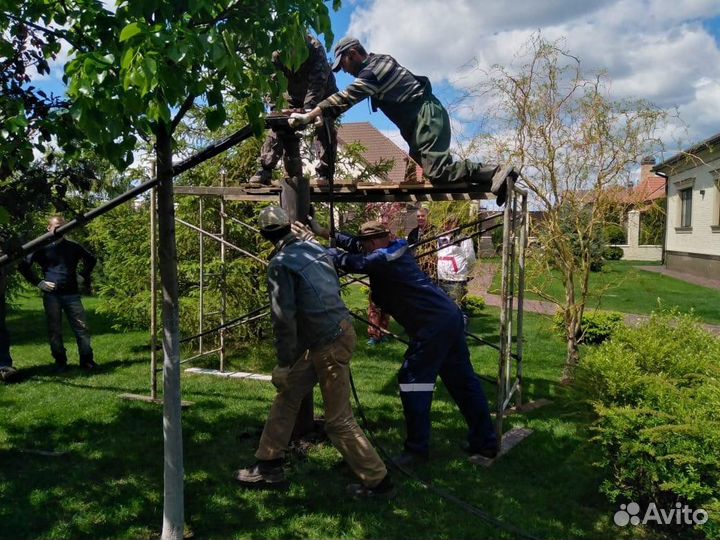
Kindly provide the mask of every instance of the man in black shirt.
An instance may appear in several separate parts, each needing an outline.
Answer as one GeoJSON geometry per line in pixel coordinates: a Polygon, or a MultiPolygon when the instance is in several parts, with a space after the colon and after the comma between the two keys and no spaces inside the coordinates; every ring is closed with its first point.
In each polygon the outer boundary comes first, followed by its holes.
{"type": "MultiPolygon", "coordinates": [[[[19,265],[20,272],[28,281],[43,291],[43,302],[47,320],[50,348],[59,372],[67,370],[67,358],[62,335],[62,311],[66,313],[71,327],[76,337],[79,353],[80,366],[87,370],[93,370],[98,366],[94,361],[85,311],[81,301],[78,284],[78,266],[81,261],[84,266],[79,274],[84,280],[85,287],[89,288],[91,273],[96,263],[96,258],[80,245],[64,238],[60,239],[26,257],[19,265]],[[39,279],[32,268],[33,263],[37,263],[43,271],[43,279],[39,279]]],[[[48,231],[52,232],[65,223],[63,217],[55,216],[49,220],[48,231]]]]}

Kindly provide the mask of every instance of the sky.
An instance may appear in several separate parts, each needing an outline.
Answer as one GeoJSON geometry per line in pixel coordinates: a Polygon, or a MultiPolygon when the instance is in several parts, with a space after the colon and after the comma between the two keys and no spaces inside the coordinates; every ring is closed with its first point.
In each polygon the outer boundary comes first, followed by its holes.
{"type": "MultiPolygon", "coordinates": [[[[415,74],[429,76],[435,93],[442,102],[450,103],[479,80],[480,70],[467,67],[488,68],[495,64],[509,65],[517,51],[537,31],[550,40],[561,39],[564,47],[580,59],[585,71],[606,70],[610,78],[612,98],[645,98],[661,108],[677,111],[684,124],[682,139],[688,146],[720,132],[720,0],[512,0],[344,0],[341,10],[331,14],[336,43],[345,34],[359,38],[368,51],[390,54],[415,74]]],[[[396,129],[380,112],[373,113],[364,101],[343,115],[343,122],[369,121],[405,148],[396,129]]],[[[57,66],[49,77],[39,83],[57,91],[61,72],[57,66]]],[[[338,77],[338,86],[343,89],[353,78],[341,73],[338,77]]],[[[454,120],[472,124],[483,119],[465,115],[454,120]]]]}
{"type": "MultiPolygon", "coordinates": [[[[536,31],[551,40],[561,39],[564,47],[581,60],[582,68],[588,72],[602,70],[609,74],[613,99],[643,98],[664,109],[677,111],[684,124],[680,135],[687,144],[693,144],[720,132],[720,0],[513,0],[344,0],[341,10],[332,14],[333,30],[337,40],[346,35],[358,37],[368,51],[390,54],[415,74],[429,76],[436,94],[442,102],[449,103],[479,79],[479,71],[467,69],[470,64],[483,69],[496,64],[509,65],[518,51],[536,31]]],[[[397,141],[397,132],[381,113],[371,113],[366,105],[360,104],[344,116],[344,121],[369,121],[397,141]]],[[[351,79],[343,74],[337,82],[342,89],[351,79]]],[[[469,117],[461,120],[469,122],[482,120],[469,117]]]]}

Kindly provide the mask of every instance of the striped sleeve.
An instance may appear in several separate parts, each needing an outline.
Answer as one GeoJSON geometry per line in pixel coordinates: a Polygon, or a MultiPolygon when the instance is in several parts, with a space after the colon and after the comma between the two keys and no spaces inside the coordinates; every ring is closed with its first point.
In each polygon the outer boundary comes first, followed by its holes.
{"type": "Polygon", "coordinates": [[[330,96],[318,104],[324,115],[328,115],[332,117],[336,117],[364,99],[378,93],[380,85],[376,76],[370,69],[363,69],[355,80],[344,90],[338,92],[330,96]]]}

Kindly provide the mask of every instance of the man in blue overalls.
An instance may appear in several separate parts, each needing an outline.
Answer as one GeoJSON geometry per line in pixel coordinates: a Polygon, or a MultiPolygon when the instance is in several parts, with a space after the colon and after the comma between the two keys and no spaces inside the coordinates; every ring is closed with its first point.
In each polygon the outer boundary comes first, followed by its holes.
{"type": "Polygon", "coordinates": [[[370,221],[361,226],[359,235],[354,237],[341,233],[336,234],[337,249],[330,250],[336,267],[350,273],[363,273],[369,276],[372,301],[404,327],[411,339],[398,378],[407,431],[404,453],[394,461],[405,466],[427,459],[429,452],[431,402],[438,374],[464,416],[469,428],[467,439],[469,452],[491,458],[496,456],[496,435],[480,380],[473,370],[465,338],[463,316],[458,306],[421,271],[405,240],[390,240],[389,231],[380,222],[370,221]]]}

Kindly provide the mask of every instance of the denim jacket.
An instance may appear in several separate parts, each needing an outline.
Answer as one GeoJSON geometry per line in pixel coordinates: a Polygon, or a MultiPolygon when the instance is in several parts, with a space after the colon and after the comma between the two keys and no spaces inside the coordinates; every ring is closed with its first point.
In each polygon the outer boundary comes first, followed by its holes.
{"type": "Polygon", "coordinates": [[[349,312],[340,296],[340,283],[332,261],[325,249],[317,243],[299,240],[290,233],[280,241],[268,267],[268,286],[275,337],[275,346],[280,366],[292,365],[305,350],[331,343],[341,335],[340,323],[349,317],[349,312]]]}

